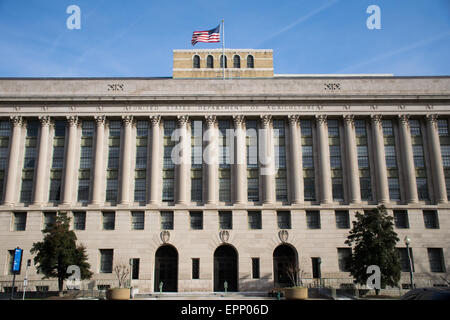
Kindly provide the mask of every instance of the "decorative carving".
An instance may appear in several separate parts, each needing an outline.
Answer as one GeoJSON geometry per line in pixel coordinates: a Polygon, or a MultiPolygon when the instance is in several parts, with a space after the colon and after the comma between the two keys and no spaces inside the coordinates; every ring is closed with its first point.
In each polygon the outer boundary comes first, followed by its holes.
{"type": "Polygon", "coordinates": [[[67,119],[68,124],[69,122],[69,126],[77,126],[79,124],[79,120],[78,116],[68,116],[66,117],[67,119]]]}
{"type": "Polygon", "coordinates": [[[21,107],[19,106],[14,106],[14,110],[16,111],[20,111],[21,109],[21,107]]]}
{"type": "Polygon", "coordinates": [[[185,115],[183,116],[177,116],[177,120],[178,126],[185,126],[189,120],[189,116],[185,115]]]}
{"type": "Polygon", "coordinates": [[[245,116],[243,115],[233,115],[233,119],[235,126],[235,127],[239,127],[243,125],[245,121],[245,116]]]}
{"type": "Polygon", "coordinates": [[[377,125],[381,126],[382,124],[382,115],[380,114],[374,114],[370,116],[372,121],[375,125],[377,125]]]}
{"type": "Polygon", "coordinates": [[[288,120],[290,125],[293,126],[297,125],[297,124],[299,120],[299,115],[288,115],[288,120]]]}
{"type": "Polygon", "coordinates": [[[229,239],[229,232],[226,230],[221,230],[219,233],[219,237],[222,242],[227,243],[229,239]]]}
{"type": "Polygon", "coordinates": [[[409,118],[410,116],[406,114],[401,114],[403,115],[399,115],[398,118],[401,120],[402,124],[406,125],[407,127],[409,124],[409,118]]]}
{"type": "Polygon", "coordinates": [[[426,121],[430,123],[431,125],[435,126],[437,125],[438,115],[439,114],[427,114],[426,117],[426,121]]]}
{"type": "Polygon", "coordinates": [[[71,106],[70,108],[72,111],[76,111],[77,108],[75,106],[71,106]]]}
{"type": "Polygon", "coordinates": [[[208,126],[209,127],[214,127],[216,125],[217,121],[217,117],[214,115],[209,115],[205,116],[205,118],[206,122],[208,126]]]}
{"type": "Polygon", "coordinates": [[[400,105],[398,106],[399,110],[404,110],[405,109],[405,105],[400,105]]]}
{"type": "Polygon", "coordinates": [[[289,234],[287,230],[280,230],[278,233],[279,238],[283,243],[287,241],[289,236],[289,234]]]}
{"type": "Polygon", "coordinates": [[[156,115],[154,116],[150,116],[150,120],[153,126],[158,126],[160,125],[161,117],[162,116],[156,115]]]}
{"type": "Polygon", "coordinates": [[[268,127],[270,124],[272,119],[272,115],[262,115],[260,116],[261,118],[261,122],[262,120],[263,127],[268,127]]]}
{"type": "Polygon", "coordinates": [[[347,125],[352,126],[354,125],[354,115],[352,114],[348,114],[343,116],[344,119],[344,123],[347,125]]]}
{"type": "Polygon", "coordinates": [[[167,230],[163,230],[160,234],[161,241],[164,243],[167,243],[170,239],[170,232],[167,230]]]}
{"type": "Polygon", "coordinates": [[[46,106],[42,106],[41,109],[43,111],[48,111],[48,107],[46,106]]]}
{"type": "Polygon", "coordinates": [[[49,126],[51,121],[51,120],[50,116],[41,116],[40,115],[39,120],[42,126],[49,126]]]}
{"type": "Polygon", "coordinates": [[[371,104],[370,109],[374,111],[377,110],[378,107],[376,105],[372,105],[371,104]]]}
{"type": "Polygon", "coordinates": [[[317,115],[315,116],[316,122],[320,125],[324,125],[326,123],[327,119],[327,115],[323,114],[319,115],[317,115]]]}
{"type": "Polygon", "coordinates": [[[131,115],[125,115],[127,116],[122,116],[122,120],[123,124],[127,126],[127,125],[131,125],[133,121],[133,116],[131,115]]]}
{"type": "Polygon", "coordinates": [[[350,110],[351,109],[350,105],[346,105],[342,108],[344,108],[344,110],[350,110]]]}
{"type": "Polygon", "coordinates": [[[101,116],[95,116],[94,118],[96,122],[96,125],[99,126],[104,126],[105,124],[106,118],[107,117],[103,115],[101,116]]]}
{"type": "Polygon", "coordinates": [[[14,127],[15,126],[22,126],[23,124],[23,120],[22,116],[12,116],[11,115],[10,120],[14,127]]]}
{"type": "Polygon", "coordinates": [[[97,110],[100,111],[104,110],[103,109],[103,106],[97,106],[97,110]]]}
{"type": "Polygon", "coordinates": [[[434,106],[432,105],[428,105],[426,106],[427,110],[433,110],[434,108],[434,106]]]}

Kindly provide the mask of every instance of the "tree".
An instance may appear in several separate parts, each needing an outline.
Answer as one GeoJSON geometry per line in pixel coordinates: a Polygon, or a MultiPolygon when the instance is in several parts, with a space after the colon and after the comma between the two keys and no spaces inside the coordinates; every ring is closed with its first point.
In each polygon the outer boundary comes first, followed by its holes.
{"type": "Polygon", "coordinates": [[[36,255],[33,260],[38,272],[44,275],[43,279],[52,278],[58,278],[58,283],[59,295],[63,297],[63,286],[64,280],[68,278],[71,274],[66,273],[69,265],[77,265],[80,269],[80,275],[81,279],[90,279],[93,273],[89,271],[90,265],[87,260],[86,248],[82,245],[76,245],[77,238],[74,231],[69,230],[70,222],[70,218],[65,214],[58,214],[55,223],[51,223],[42,231],[44,235],[43,241],[34,243],[30,252],[36,255]]]}
{"type": "MultiPolygon", "coordinates": [[[[349,271],[354,278],[356,283],[364,285],[370,275],[367,272],[367,267],[371,265],[375,265],[379,266],[381,273],[381,288],[398,286],[401,273],[401,267],[397,250],[395,247],[399,239],[393,228],[393,217],[388,215],[384,206],[378,206],[377,208],[366,212],[366,214],[356,213],[356,221],[353,222],[353,227],[349,234],[345,243],[350,246],[354,245],[353,253],[349,262],[349,271]]],[[[379,289],[375,289],[377,296],[379,293],[379,289]]]]}
{"type": "Polygon", "coordinates": [[[118,280],[119,284],[119,288],[122,288],[124,285],[127,279],[130,272],[130,270],[127,264],[123,263],[121,264],[119,264],[115,265],[114,269],[113,269],[116,276],[118,280]]]}

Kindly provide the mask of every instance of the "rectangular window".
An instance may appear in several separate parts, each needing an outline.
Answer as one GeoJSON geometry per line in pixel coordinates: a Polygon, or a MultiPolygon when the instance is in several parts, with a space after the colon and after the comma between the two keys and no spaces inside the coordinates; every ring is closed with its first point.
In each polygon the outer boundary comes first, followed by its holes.
{"type": "Polygon", "coordinates": [[[262,229],[262,223],[261,212],[259,211],[249,211],[248,214],[248,223],[249,229],[262,229]]]}
{"type": "Polygon", "coordinates": [[[8,272],[7,270],[8,275],[12,275],[13,273],[12,271],[13,267],[15,251],[13,250],[8,250],[8,272]]]}
{"type": "Polygon", "coordinates": [[[139,120],[136,123],[136,150],[135,171],[135,175],[134,202],[145,202],[146,198],[146,187],[147,165],[147,153],[148,143],[149,121],[139,120]]]}
{"type": "Polygon", "coordinates": [[[306,145],[302,146],[302,154],[303,164],[303,168],[308,169],[314,168],[313,153],[313,146],[311,145],[306,145]]]}
{"type": "Polygon", "coordinates": [[[308,229],[319,229],[321,228],[320,215],[320,211],[306,211],[306,215],[307,225],[308,229]]]}
{"type": "Polygon", "coordinates": [[[333,200],[336,201],[343,201],[344,199],[343,181],[342,178],[332,178],[332,188],[333,200]]]}
{"type": "Polygon", "coordinates": [[[340,169],[341,167],[341,157],[340,146],[338,145],[331,145],[329,146],[330,154],[330,163],[331,169],[340,169]]]}
{"type": "MultiPolygon", "coordinates": [[[[51,179],[50,180],[49,199],[49,201],[60,201],[61,197],[61,174],[59,174],[58,177],[59,178],[51,179]]],[[[53,170],[52,174],[56,173],[53,170]]],[[[58,172],[61,173],[61,171],[58,172]]]]}
{"type": "Polygon", "coordinates": [[[258,258],[252,258],[252,278],[255,279],[259,279],[260,277],[260,259],[258,258]]]}
{"type": "Polygon", "coordinates": [[[74,230],[85,230],[86,224],[86,212],[74,212],[74,230]]]}
{"type": "Polygon", "coordinates": [[[191,124],[191,201],[196,202],[201,202],[203,198],[202,167],[203,163],[202,159],[203,153],[203,122],[200,120],[193,120],[191,124]]]}
{"type": "Polygon", "coordinates": [[[428,190],[427,179],[426,178],[418,177],[416,179],[416,183],[418,192],[418,196],[419,200],[428,200],[429,198],[428,190]]]}
{"type": "Polygon", "coordinates": [[[63,168],[64,158],[64,147],[56,146],[55,146],[53,151],[52,168],[53,169],[61,169],[63,168]]]}
{"type": "Polygon", "coordinates": [[[311,258],[312,262],[312,274],[314,279],[321,278],[321,273],[320,258],[318,257],[313,257],[311,258]]]}
{"type": "Polygon", "coordinates": [[[138,280],[139,278],[140,260],[139,258],[133,258],[132,261],[132,279],[134,280],[138,280]]]}
{"type": "Polygon", "coordinates": [[[51,225],[51,224],[55,224],[56,220],[56,212],[45,212],[44,215],[44,222],[43,229],[45,229],[51,225]]]}
{"type": "Polygon", "coordinates": [[[423,210],[423,215],[425,228],[430,229],[439,229],[439,224],[437,211],[433,210],[423,210]]]}
{"type": "Polygon", "coordinates": [[[288,211],[277,211],[277,220],[278,228],[281,229],[291,229],[291,213],[288,211]]]}
{"type": "Polygon", "coordinates": [[[339,137],[339,124],[337,120],[333,120],[332,119],[328,120],[328,136],[331,137],[339,137]]]}
{"type": "Polygon", "coordinates": [[[26,230],[26,226],[27,214],[23,212],[15,212],[14,215],[14,231],[24,231],[26,230]]]}
{"type": "Polygon", "coordinates": [[[103,217],[103,230],[114,230],[115,228],[115,213],[113,212],[104,212],[102,213],[103,217]]]}
{"type": "Polygon", "coordinates": [[[231,230],[232,228],[232,212],[230,211],[219,211],[219,228],[222,229],[226,229],[231,230]]]}
{"type": "Polygon", "coordinates": [[[413,150],[414,164],[416,169],[424,168],[425,166],[424,156],[423,147],[422,145],[414,145],[412,146],[413,150]]]}
{"type": "Polygon", "coordinates": [[[348,272],[349,270],[349,265],[352,253],[351,252],[351,248],[338,248],[338,259],[339,271],[344,272],[348,272]]]}
{"type": "Polygon", "coordinates": [[[395,227],[399,229],[404,229],[409,228],[409,222],[407,210],[394,210],[394,219],[395,227]]]}
{"type": "Polygon", "coordinates": [[[253,202],[259,201],[259,181],[258,158],[258,128],[257,121],[253,120],[246,120],[246,142],[247,164],[247,177],[248,197],[248,201],[253,202]]]}
{"type": "Polygon", "coordinates": [[[316,197],[315,196],[315,179],[313,178],[304,178],[304,197],[306,201],[315,201],[316,197]]]}
{"type": "Polygon", "coordinates": [[[337,210],[335,211],[336,227],[339,229],[346,229],[350,228],[349,213],[347,210],[337,210]]]}
{"type": "Polygon", "coordinates": [[[360,119],[356,119],[354,123],[355,123],[355,132],[357,137],[367,137],[366,124],[365,120],[360,119]]]}
{"type": "Polygon", "coordinates": [[[430,267],[430,271],[433,272],[437,272],[441,273],[446,272],[445,269],[444,259],[443,254],[443,249],[441,248],[428,248],[428,255],[430,267]]]}
{"type": "Polygon", "coordinates": [[[144,178],[136,178],[135,181],[134,200],[138,202],[144,202],[146,198],[146,179],[144,178]]]}
{"type": "Polygon", "coordinates": [[[397,178],[388,178],[388,182],[389,194],[391,200],[395,200],[396,201],[400,200],[400,194],[399,179],[397,178]]]}
{"type": "Polygon", "coordinates": [[[201,212],[190,212],[190,223],[191,229],[196,230],[202,230],[203,228],[203,213],[201,212]]]}
{"type": "Polygon", "coordinates": [[[395,146],[393,145],[385,145],[385,149],[386,165],[388,169],[397,168],[396,155],[395,146]]]}
{"type": "Polygon", "coordinates": [[[90,180],[88,179],[81,179],[79,180],[78,189],[78,201],[84,202],[89,200],[89,196],[90,180]]]}
{"type": "Polygon", "coordinates": [[[172,150],[175,144],[175,141],[172,141],[172,134],[176,127],[175,120],[164,120],[164,138],[163,173],[162,200],[162,201],[166,202],[170,202],[174,201],[174,171],[175,165],[171,157],[172,150]]]}
{"type": "Polygon", "coordinates": [[[112,273],[113,265],[113,249],[100,249],[100,273],[112,273]]]}
{"type": "Polygon", "coordinates": [[[382,124],[383,134],[385,137],[389,137],[394,135],[393,128],[393,124],[392,120],[382,120],[382,124]]]}
{"type": "Polygon", "coordinates": [[[147,147],[146,145],[144,146],[137,146],[136,149],[136,169],[146,169],[147,161],[147,147]]]}
{"type": "Polygon", "coordinates": [[[370,166],[369,165],[368,148],[367,145],[358,145],[357,148],[358,163],[358,167],[361,169],[366,169],[370,166]]]}
{"type": "Polygon", "coordinates": [[[219,201],[226,202],[230,202],[231,200],[231,189],[230,170],[228,169],[219,169],[219,201]]]}
{"type": "Polygon", "coordinates": [[[408,252],[406,248],[397,248],[399,256],[401,268],[402,273],[403,272],[410,272],[411,267],[412,265],[412,271],[415,272],[414,265],[414,261],[413,257],[412,248],[409,248],[409,251],[411,259],[411,264],[408,256],[408,252]]]}
{"type": "Polygon", "coordinates": [[[360,177],[360,182],[361,198],[362,200],[366,200],[367,201],[372,199],[371,181],[370,177],[360,177]]]}
{"type": "Polygon", "coordinates": [[[448,123],[447,119],[438,119],[438,130],[439,136],[449,136],[449,130],[448,123]]]}
{"type": "Polygon", "coordinates": [[[163,211],[160,213],[161,217],[161,229],[164,230],[173,230],[174,228],[174,215],[172,211],[163,211]]]}
{"type": "Polygon", "coordinates": [[[118,192],[118,182],[117,178],[109,178],[111,179],[107,179],[106,194],[106,201],[115,201],[117,200],[118,192]]]}
{"type": "Polygon", "coordinates": [[[92,146],[84,146],[82,147],[81,148],[80,167],[80,169],[90,169],[92,165],[92,146]]]}
{"type": "Polygon", "coordinates": [[[198,258],[193,258],[192,261],[192,279],[199,279],[199,273],[200,259],[198,258]]]}
{"type": "Polygon", "coordinates": [[[443,163],[443,167],[446,168],[450,168],[450,145],[441,145],[441,152],[443,163]]]}
{"type": "Polygon", "coordinates": [[[140,211],[138,212],[132,212],[132,229],[135,230],[144,230],[144,225],[145,217],[144,212],[140,211]]]}
{"type": "Polygon", "coordinates": [[[249,170],[248,173],[249,177],[251,174],[252,178],[248,178],[247,182],[248,184],[248,201],[255,202],[259,201],[259,180],[257,174],[258,174],[257,170],[249,170]]]}

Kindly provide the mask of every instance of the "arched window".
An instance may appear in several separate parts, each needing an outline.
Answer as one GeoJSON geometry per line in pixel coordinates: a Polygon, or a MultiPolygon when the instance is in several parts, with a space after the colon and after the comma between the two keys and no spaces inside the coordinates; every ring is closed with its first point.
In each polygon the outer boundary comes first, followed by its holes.
{"type": "Polygon", "coordinates": [[[221,54],[220,61],[220,68],[223,68],[223,62],[225,62],[225,68],[227,68],[227,57],[222,55],[221,54]]]}
{"type": "Polygon", "coordinates": [[[193,59],[193,68],[200,68],[200,57],[197,55],[195,55],[193,59]]]}
{"type": "Polygon", "coordinates": [[[247,58],[247,68],[254,68],[254,57],[252,55],[248,55],[247,58]]]}
{"type": "Polygon", "coordinates": [[[233,68],[240,68],[240,56],[236,55],[233,58],[233,68]]]}
{"type": "Polygon", "coordinates": [[[208,55],[207,58],[207,68],[214,68],[214,59],[212,55],[208,55]]]}

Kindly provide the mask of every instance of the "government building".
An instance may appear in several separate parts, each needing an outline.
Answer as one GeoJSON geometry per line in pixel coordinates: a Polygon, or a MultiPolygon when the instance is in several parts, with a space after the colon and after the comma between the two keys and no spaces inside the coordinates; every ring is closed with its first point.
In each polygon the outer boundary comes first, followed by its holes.
{"type": "MultiPolygon", "coordinates": [[[[224,60],[220,49],[173,50],[173,78],[0,78],[0,291],[7,292],[12,285],[11,267],[14,247],[25,249],[21,273],[16,276],[16,286],[20,292],[32,244],[43,239],[42,231],[60,212],[68,215],[79,242],[86,247],[93,278],[83,282],[83,288],[98,290],[117,286],[113,266],[132,263],[131,284],[141,292],[208,292],[221,291],[266,292],[272,288],[289,285],[288,267],[295,264],[303,270],[304,284],[343,287],[353,283],[346,262],[352,250],[344,243],[355,219],[355,213],[373,209],[382,203],[394,218],[402,270],[401,288],[407,289],[410,283],[408,253],[403,238],[408,237],[416,286],[441,286],[450,273],[450,76],[400,77],[387,74],[369,75],[340,75],[274,74],[272,50],[226,49],[224,60]]],[[[32,263],[28,271],[28,291],[57,290],[57,279],[43,280],[32,263]]]]}

